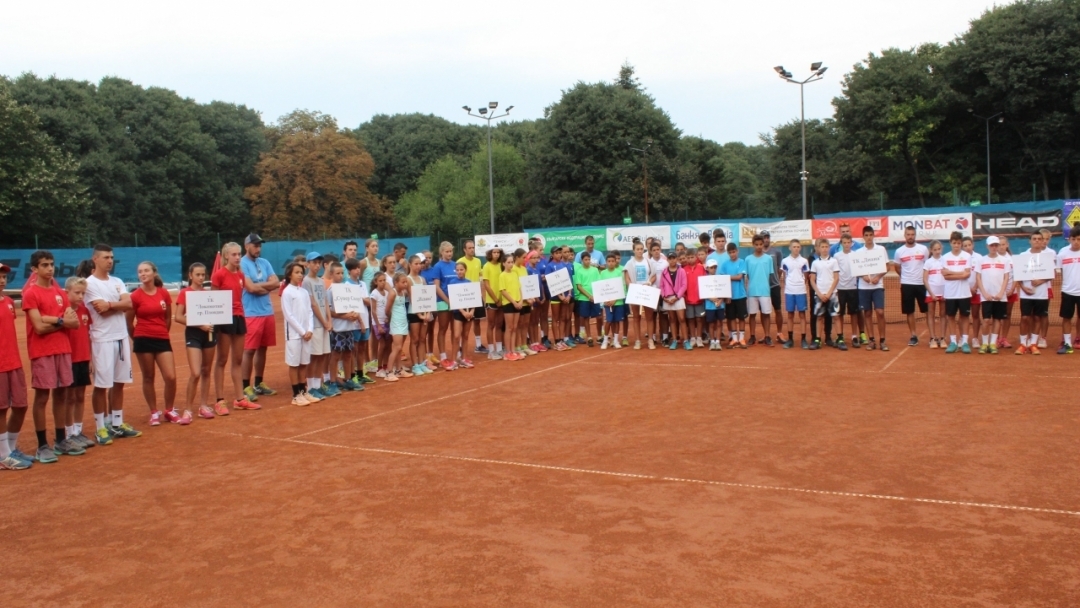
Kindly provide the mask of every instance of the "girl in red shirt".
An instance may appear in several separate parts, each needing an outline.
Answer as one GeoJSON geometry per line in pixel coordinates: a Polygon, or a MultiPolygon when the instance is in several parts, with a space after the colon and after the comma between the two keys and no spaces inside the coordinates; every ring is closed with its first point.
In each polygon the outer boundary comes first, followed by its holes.
{"type": "Polygon", "coordinates": [[[224,366],[229,365],[235,397],[233,404],[233,409],[261,409],[259,405],[248,401],[243,392],[241,366],[243,357],[245,336],[247,332],[242,303],[244,276],[240,269],[241,249],[239,244],[232,242],[223,245],[221,256],[224,266],[215,270],[212,275],[211,282],[213,290],[232,291],[233,324],[216,326],[217,332],[217,356],[214,377],[219,393],[219,398],[214,407],[215,414],[219,416],[229,415],[229,411],[221,397],[224,387],[224,366]]]}
{"type": "MultiPolygon", "coordinates": [[[[186,403],[188,408],[192,407],[201,382],[201,404],[198,410],[198,417],[206,419],[215,419],[215,411],[208,403],[211,378],[217,345],[216,339],[218,335],[214,326],[196,326],[188,324],[187,313],[187,293],[194,291],[203,291],[207,273],[204,265],[197,262],[190,265],[188,273],[189,287],[183,288],[177,296],[175,320],[185,326],[185,342],[190,372],[186,390],[186,403]]],[[[219,398],[216,408],[228,411],[224,400],[219,398]]],[[[219,379],[217,394],[222,393],[219,379]]]]}
{"type": "Polygon", "coordinates": [[[191,412],[186,410],[181,414],[175,410],[176,378],[175,367],[169,334],[172,318],[172,300],[159,275],[156,267],[152,262],[144,261],[137,266],[137,275],[141,286],[131,292],[132,314],[134,320],[133,349],[142,374],[142,388],[144,397],[150,409],[150,426],[159,426],[163,417],[170,422],[186,425],[192,421],[191,412]],[[164,385],[165,414],[157,410],[155,382],[155,365],[160,370],[164,385]]]}

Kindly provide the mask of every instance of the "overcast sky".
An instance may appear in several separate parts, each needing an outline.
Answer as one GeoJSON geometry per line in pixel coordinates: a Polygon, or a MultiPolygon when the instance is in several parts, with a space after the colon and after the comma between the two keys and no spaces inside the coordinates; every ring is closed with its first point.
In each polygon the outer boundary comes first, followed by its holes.
{"type": "Polygon", "coordinates": [[[342,126],[354,127],[378,113],[429,112],[461,123],[468,120],[460,106],[494,101],[514,106],[512,117],[535,119],[573,83],[613,79],[624,60],[634,65],[643,84],[682,131],[716,140],[758,143],[758,134],[799,116],[799,88],[781,81],[771,68],[782,64],[798,78],[807,75],[811,61],[822,61],[829,68],[824,81],[806,86],[808,118],[828,117],[844,73],[869,53],[890,47],[908,48],[929,41],[945,43],[966,30],[969,22],[991,6],[986,0],[917,0],[870,2],[849,0],[720,2],[651,1],[593,2],[560,0],[474,4],[429,1],[353,2],[327,0],[240,2],[191,0],[185,2],[39,1],[5,3],[0,24],[0,73],[12,77],[24,72],[95,81],[112,74],[144,86],[164,86],[201,103],[219,99],[259,109],[267,123],[296,108],[318,110],[334,115],[342,126]]]}

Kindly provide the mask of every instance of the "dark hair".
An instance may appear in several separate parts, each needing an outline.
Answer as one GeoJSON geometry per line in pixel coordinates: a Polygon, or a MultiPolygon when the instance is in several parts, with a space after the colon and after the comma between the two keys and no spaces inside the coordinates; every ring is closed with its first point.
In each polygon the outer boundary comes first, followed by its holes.
{"type": "Polygon", "coordinates": [[[513,256],[516,258],[523,257],[526,253],[527,252],[523,249],[519,248],[514,251],[513,256]]]}
{"type": "Polygon", "coordinates": [[[865,235],[869,234],[873,235],[875,232],[874,228],[872,226],[866,225],[867,226],[863,226],[862,233],[865,237],[865,235]]]}
{"type": "Polygon", "coordinates": [[[755,234],[752,238],[752,243],[755,244],[759,243],[759,242],[763,243],[765,238],[763,235],[759,234],[755,234]]]}
{"type": "Polygon", "coordinates": [[[589,235],[584,238],[585,242],[591,241],[595,241],[595,237],[591,235],[589,235]]]}
{"type": "Polygon", "coordinates": [[[493,262],[493,254],[498,251],[499,259],[500,264],[504,256],[503,251],[499,248],[492,248],[485,252],[485,257],[488,262],[493,262]]]}
{"type": "Polygon", "coordinates": [[[79,262],[75,271],[75,276],[86,279],[94,273],[94,263],[90,258],[79,262]]]}
{"type": "Polygon", "coordinates": [[[553,245],[550,250],[550,254],[553,255],[558,251],[562,248],[561,247],[556,245],[553,245]]]}
{"type": "Polygon", "coordinates": [[[347,270],[351,271],[360,268],[360,261],[355,258],[349,258],[345,260],[344,266],[347,270]]]}
{"type": "Polygon", "coordinates": [[[154,276],[153,284],[157,287],[163,287],[163,282],[159,274],[156,266],[153,262],[149,261],[140,262],[138,266],[147,265],[153,270],[154,276]]]}
{"type": "Polygon", "coordinates": [[[54,255],[50,251],[44,250],[37,250],[30,255],[30,267],[37,267],[41,261],[48,260],[55,260],[54,255]]]}
{"type": "Polygon", "coordinates": [[[95,253],[100,252],[113,252],[113,247],[103,243],[99,243],[94,246],[93,250],[95,253]]]}
{"type": "Polygon", "coordinates": [[[951,242],[955,240],[963,241],[963,236],[961,232],[957,231],[954,231],[950,233],[949,241],[951,242]]]}
{"type": "Polygon", "coordinates": [[[331,271],[341,268],[343,268],[342,264],[336,260],[330,264],[331,271]]]}
{"type": "Polygon", "coordinates": [[[190,283],[192,274],[195,269],[201,268],[205,270],[205,265],[199,262],[195,262],[190,265],[187,272],[187,277],[190,283]]]}
{"type": "Polygon", "coordinates": [[[617,259],[621,256],[618,254],[613,251],[606,253],[606,259],[617,259]]]}
{"type": "Polygon", "coordinates": [[[371,288],[373,289],[377,282],[380,277],[386,277],[387,273],[382,271],[378,271],[373,275],[371,288]]]}
{"type": "Polygon", "coordinates": [[[581,254],[580,253],[582,259],[585,259],[587,257],[591,259],[591,254],[587,251],[582,251],[581,254]]]}
{"type": "Polygon", "coordinates": [[[358,243],[355,241],[350,240],[344,243],[342,251],[345,252],[350,245],[357,248],[358,250],[358,243]]]}
{"type": "Polygon", "coordinates": [[[332,254],[325,254],[323,257],[323,262],[324,266],[328,264],[332,264],[339,261],[339,259],[336,255],[332,254]]]}
{"type": "Polygon", "coordinates": [[[914,225],[910,223],[909,223],[905,225],[904,229],[905,233],[908,230],[916,231],[916,229],[914,225]]]}
{"type": "Polygon", "coordinates": [[[455,271],[458,266],[460,266],[463,268],[467,271],[468,267],[465,262],[459,261],[455,263],[455,271]]]}
{"type": "Polygon", "coordinates": [[[840,238],[841,242],[842,241],[846,239],[850,241],[853,240],[852,235],[848,233],[849,234],[842,234],[840,238]]]}
{"type": "Polygon", "coordinates": [[[734,251],[738,249],[738,245],[737,244],[733,242],[729,242],[726,247],[726,250],[729,252],[734,251]]]}
{"type": "Polygon", "coordinates": [[[707,243],[710,239],[710,235],[706,232],[701,232],[698,237],[699,243],[707,243]]]}
{"type": "Polygon", "coordinates": [[[393,250],[393,251],[404,250],[408,251],[408,247],[403,243],[399,242],[394,245],[393,250]]]}
{"type": "Polygon", "coordinates": [[[726,234],[724,230],[720,228],[718,228],[713,230],[712,234],[713,238],[722,237],[726,238],[726,234]]]}
{"type": "Polygon", "coordinates": [[[285,268],[284,276],[287,284],[291,284],[291,277],[292,273],[295,268],[300,268],[303,274],[307,274],[304,271],[304,265],[299,262],[294,261],[287,264],[285,268]]]}
{"type": "Polygon", "coordinates": [[[473,243],[475,247],[475,243],[473,239],[466,239],[463,243],[463,248],[469,244],[469,243],[473,243]]]}

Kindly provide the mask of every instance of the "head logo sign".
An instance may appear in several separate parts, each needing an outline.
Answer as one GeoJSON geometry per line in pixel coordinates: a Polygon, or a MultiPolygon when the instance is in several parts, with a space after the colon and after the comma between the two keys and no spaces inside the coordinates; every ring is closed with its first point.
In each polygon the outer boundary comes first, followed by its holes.
{"type": "Polygon", "coordinates": [[[1025,236],[1042,229],[1049,229],[1053,235],[1062,234],[1062,210],[1054,210],[1045,212],[1019,212],[977,213],[973,214],[973,228],[975,236],[1025,236]]]}

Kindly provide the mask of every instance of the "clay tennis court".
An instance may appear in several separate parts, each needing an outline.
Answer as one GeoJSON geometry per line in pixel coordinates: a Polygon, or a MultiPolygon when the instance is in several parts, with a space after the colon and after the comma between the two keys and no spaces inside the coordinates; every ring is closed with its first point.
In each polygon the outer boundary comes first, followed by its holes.
{"type": "MultiPolygon", "coordinates": [[[[2,581],[4,606],[417,605],[465,606],[1074,606],[1080,599],[1080,475],[1076,387],[1080,356],[965,355],[905,347],[905,327],[890,324],[892,352],[789,351],[760,347],[722,353],[579,349],[541,354],[522,362],[479,362],[477,368],[384,384],[305,408],[290,407],[282,350],[271,351],[267,380],[283,394],[259,399],[265,409],[183,426],[150,427],[137,382],[126,391],[126,418],[145,435],[0,478],[6,499],[0,531],[7,553],[2,581]]],[[[187,373],[179,327],[173,327],[181,400],[187,373]]],[[[20,440],[25,452],[34,442],[29,415],[20,440]]]]}

